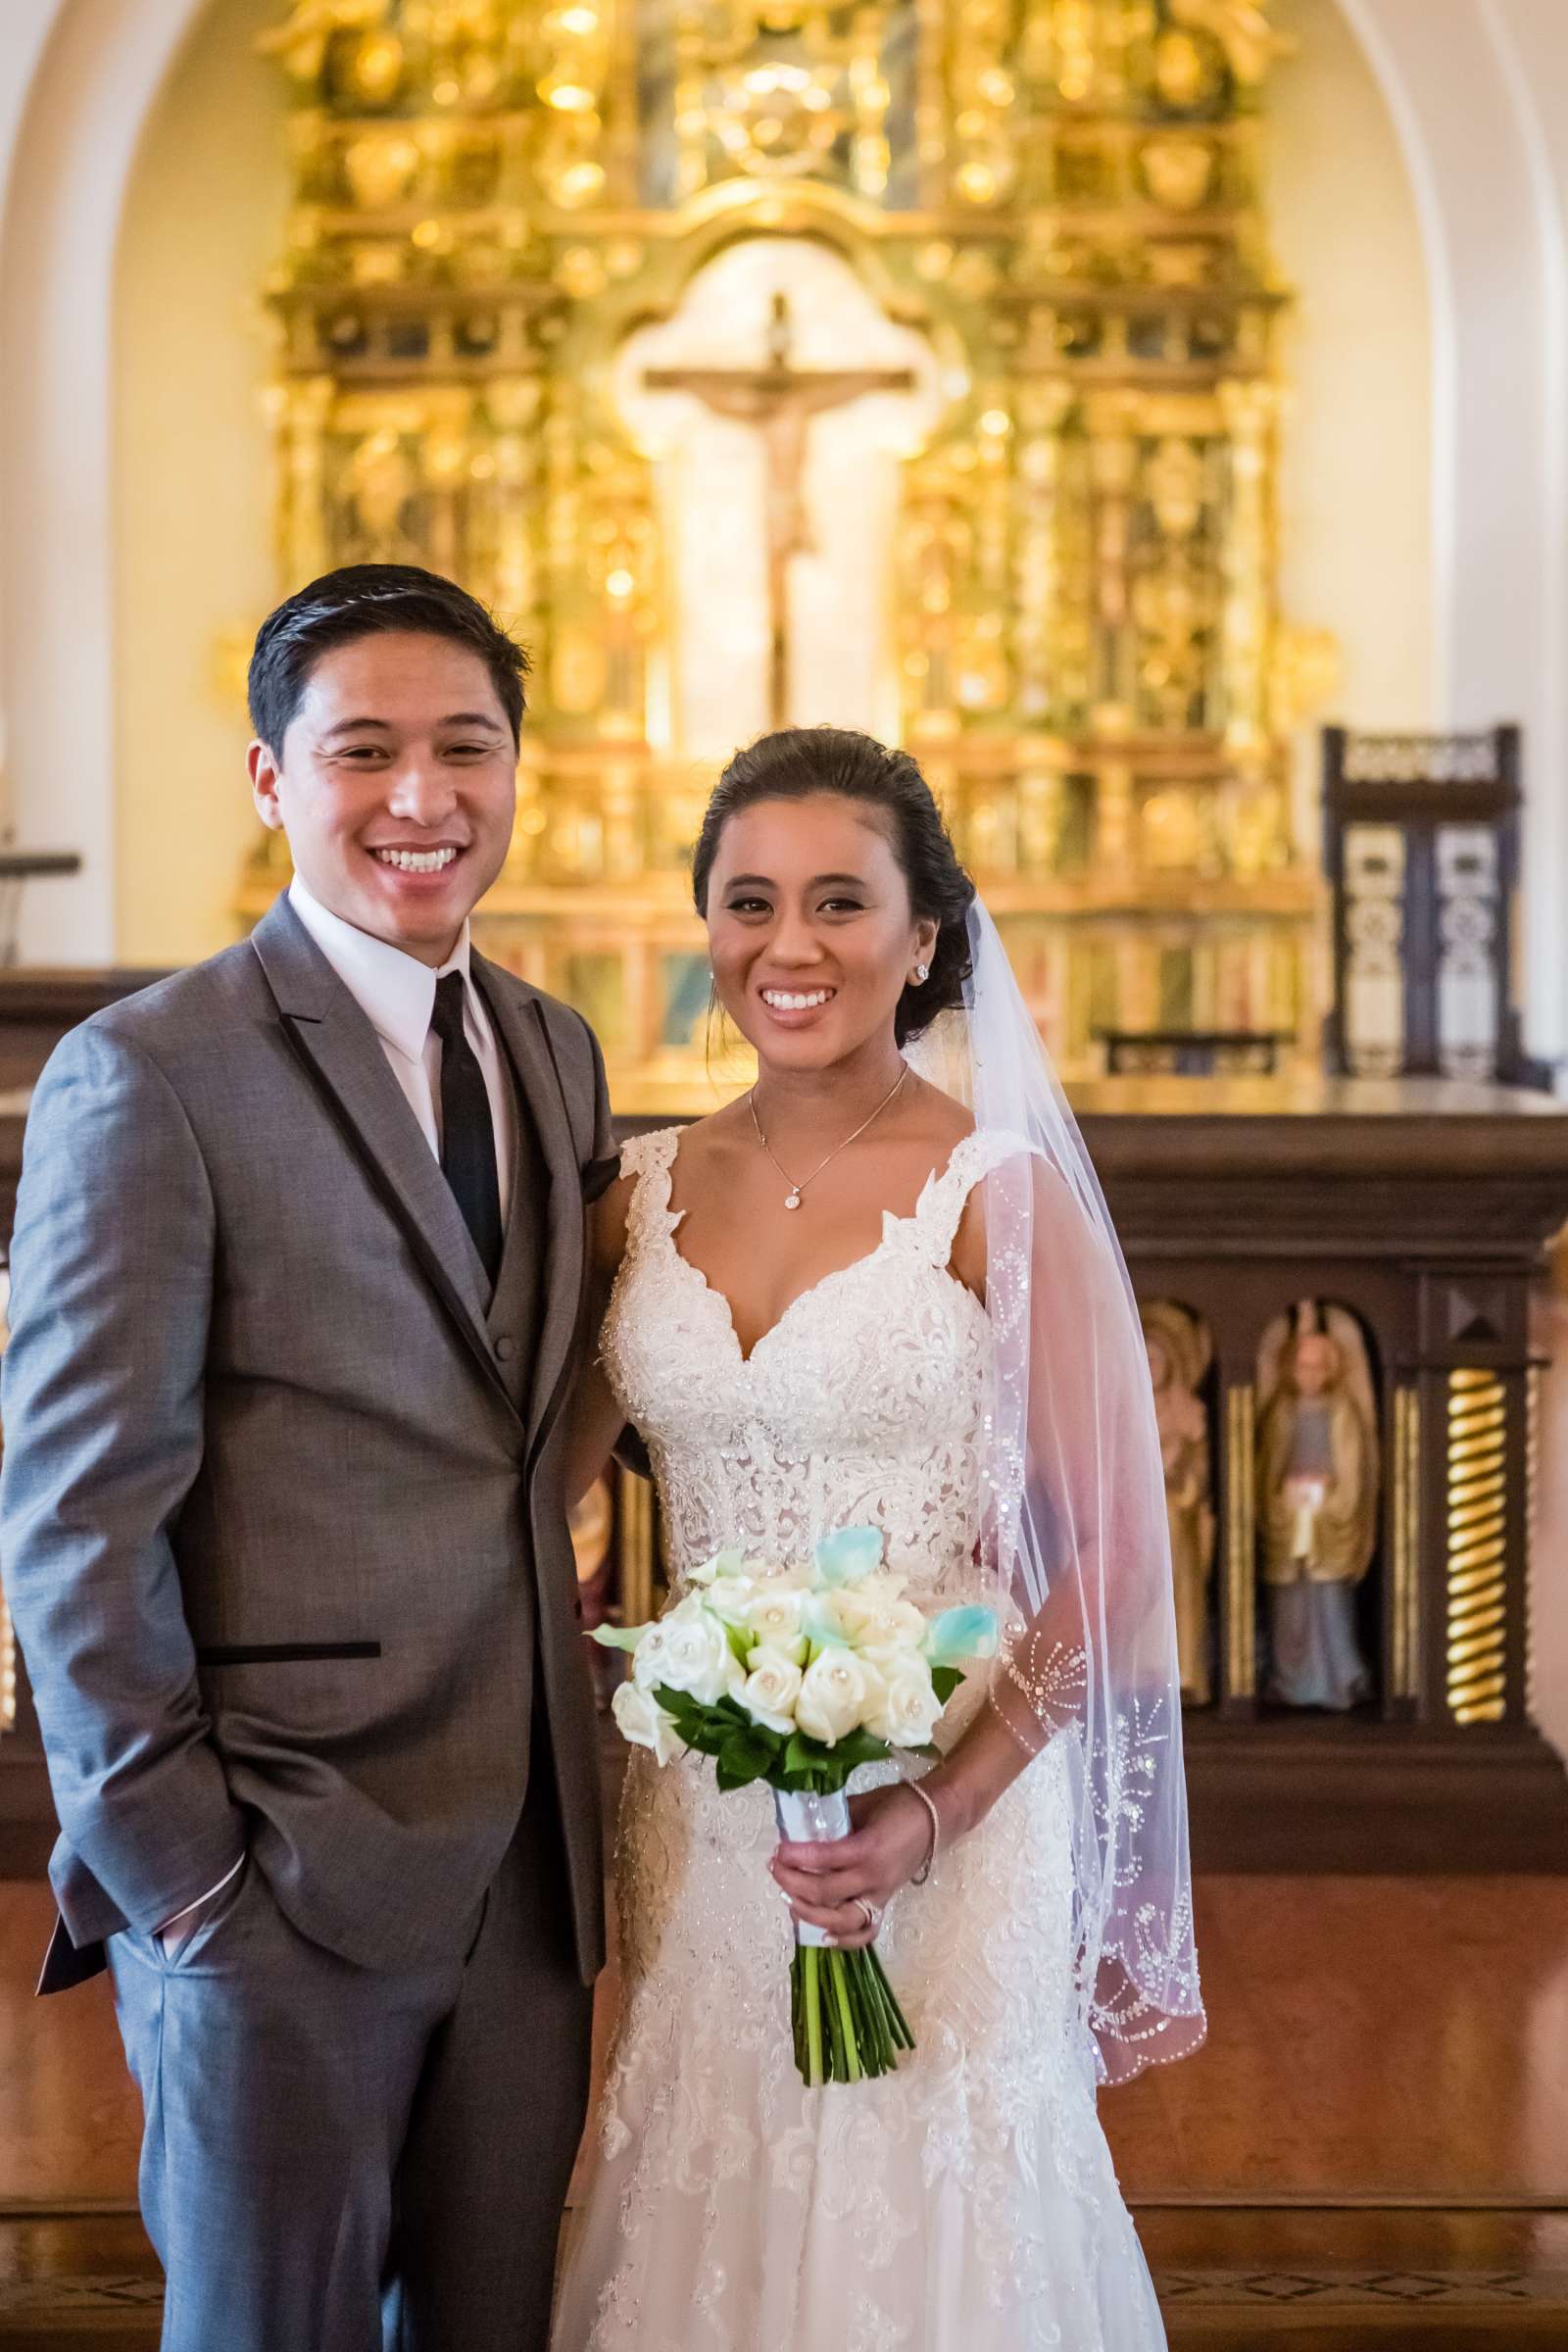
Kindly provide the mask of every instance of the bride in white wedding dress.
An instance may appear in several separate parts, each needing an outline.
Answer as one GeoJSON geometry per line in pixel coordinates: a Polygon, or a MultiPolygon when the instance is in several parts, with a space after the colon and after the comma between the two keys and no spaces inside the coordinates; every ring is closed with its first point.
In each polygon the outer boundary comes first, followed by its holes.
{"type": "Polygon", "coordinates": [[[553,2352],[1149,2352],[1165,2338],[1096,2111],[1097,2081],[1193,2048],[1202,2032],[1188,1901],[1176,1680],[1157,1444],[1125,1279],[1066,1111],[1012,1074],[1005,1030],[980,1032],[978,952],[1002,957],[913,760],[839,729],[767,736],[727,768],[706,821],[694,871],[720,1004],[759,1052],[754,1093],[696,1126],[636,1137],[599,1212],[598,1258],[609,1292],[597,1368],[577,1405],[576,1483],[596,1476],[623,1423],[641,1432],[658,1484],[673,1588],[721,1547],[795,1566],[834,1528],[875,1524],[911,1598],[932,1611],[974,1599],[999,1607],[1009,1635],[998,1669],[963,1684],[938,1732],[942,1757],[858,1774],[853,1837],[834,1846],[780,1845],[766,1788],[719,1795],[708,1760],[631,1757],[617,1849],[623,1993],[584,2206],[572,2219],[553,2352]],[[806,2090],[795,2069],[788,1986],[794,1914],[850,1946],[875,1939],[917,2044],[883,2081],[806,2090]],[[970,1108],[914,1072],[902,1051],[940,1014],[968,1026],[970,1108]]]}

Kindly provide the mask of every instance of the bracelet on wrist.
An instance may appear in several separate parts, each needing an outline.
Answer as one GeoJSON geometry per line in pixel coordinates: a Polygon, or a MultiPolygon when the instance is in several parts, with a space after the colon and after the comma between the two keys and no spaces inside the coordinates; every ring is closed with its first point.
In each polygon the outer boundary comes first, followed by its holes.
{"type": "Polygon", "coordinates": [[[928,1882],[937,1854],[941,1832],[941,1821],[934,1799],[918,1781],[911,1780],[904,1784],[926,1809],[930,1819],[931,1838],[929,1847],[921,1867],[912,1875],[909,1884],[918,1886],[924,1886],[928,1882]]]}

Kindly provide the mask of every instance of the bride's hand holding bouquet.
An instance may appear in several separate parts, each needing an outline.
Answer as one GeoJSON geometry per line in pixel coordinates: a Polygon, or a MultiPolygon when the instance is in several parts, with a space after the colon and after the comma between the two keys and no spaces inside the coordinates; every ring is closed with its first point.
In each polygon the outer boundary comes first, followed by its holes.
{"type": "Polygon", "coordinates": [[[783,1843],[773,1873],[791,1901],[798,1935],[792,1984],[797,2061],[808,2085],[885,2074],[914,2039],[873,1948],[883,1903],[930,1860],[936,1816],[905,1784],[849,1800],[846,1788],[853,1771],[905,1750],[938,1760],[931,1735],[963,1675],[956,1661],[991,1654],[997,1638],[994,1611],[971,1605],[931,1618],[904,1597],[904,1582],[885,1568],[880,1531],[851,1527],[817,1544],[811,1571],[801,1575],[722,1552],[691,1573],[691,1590],[656,1623],[635,1629],[597,1629],[596,1640],[631,1652],[632,1677],[616,1690],[612,1709],[623,1736],[664,1764],[690,1749],[714,1757],[719,1788],[730,1792],[761,1780],[773,1788],[783,1843]]]}

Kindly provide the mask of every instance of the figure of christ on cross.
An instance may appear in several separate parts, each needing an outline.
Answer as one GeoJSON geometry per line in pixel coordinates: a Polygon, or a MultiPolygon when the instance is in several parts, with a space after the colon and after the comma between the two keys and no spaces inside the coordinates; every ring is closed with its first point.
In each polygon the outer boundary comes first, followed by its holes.
{"type": "Polygon", "coordinates": [[[773,294],[766,362],[760,368],[674,368],[648,369],[644,379],[647,389],[690,391],[715,414],[756,424],[762,435],[766,472],[766,529],[769,630],[769,725],[776,729],[789,723],[789,564],[796,555],[809,551],[812,545],[804,497],[804,473],[808,429],[812,416],[877,391],[910,391],[916,381],[910,368],[800,369],[791,365],[792,327],[786,294],[773,294]]]}

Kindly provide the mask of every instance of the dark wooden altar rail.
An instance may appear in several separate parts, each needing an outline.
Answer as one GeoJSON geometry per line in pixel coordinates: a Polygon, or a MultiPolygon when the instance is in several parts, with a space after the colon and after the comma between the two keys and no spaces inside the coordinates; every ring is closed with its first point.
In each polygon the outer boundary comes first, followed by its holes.
{"type": "Polygon", "coordinates": [[[167,976],[161,971],[130,969],[86,969],[34,967],[6,973],[0,981],[0,1094],[29,1085],[61,1036],[92,1013],[167,976]]]}

